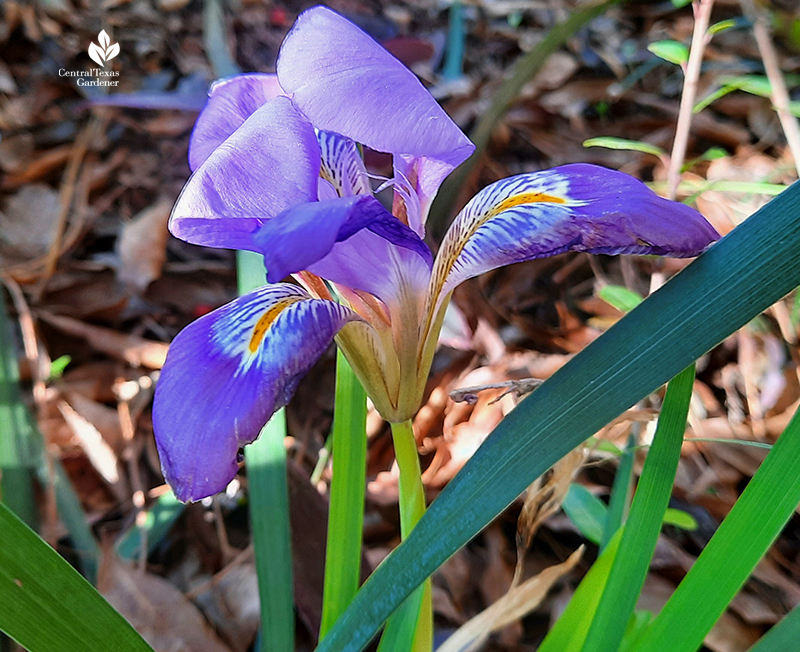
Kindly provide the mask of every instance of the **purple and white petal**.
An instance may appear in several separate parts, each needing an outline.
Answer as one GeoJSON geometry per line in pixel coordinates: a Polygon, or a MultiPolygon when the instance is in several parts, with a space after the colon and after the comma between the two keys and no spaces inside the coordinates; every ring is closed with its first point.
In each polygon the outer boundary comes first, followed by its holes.
{"type": "Polygon", "coordinates": [[[370,194],[308,203],[293,207],[266,223],[254,236],[254,241],[263,255],[270,282],[276,282],[289,275],[306,269],[330,281],[373,294],[386,301],[399,291],[396,286],[398,265],[408,270],[409,277],[427,282],[432,262],[430,250],[411,229],[395,218],[370,194]]]}
{"type": "Polygon", "coordinates": [[[454,168],[451,164],[434,158],[400,155],[394,157],[395,178],[398,185],[404,185],[413,193],[410,198],[400,191],[406,205],[409,226],[422,238],[425,234],[425,225],[430,207],[442,183],[454,168]]]}
{"type": "Polygon", "coordinates": [[[360,319],[352,310],[334,302],[310,298],[301,288],[286,283],[264,287],[202,317],[181,331],[171,345],[156,388],[153,410],[153,424],[163,472],[179,499],[186,501],[197,500],[223,490],[236,474],[238,449],[254,440],[271,415],[290,400],[299,381],[328,347],[336,334],[346,323],[360,319]]]}
{"type": "Polygon", "coordinates": [[[314,128],[287,97],[279,97],[259,108],[230,136],[214,150],[186,184],[173,210],[170,220],[170,230],[177,237],[192,243],[212,247],[257,250],[251,235],[268,220],[290,207],[317,199],[320,164],[320,151],[314,128]]]}
{"type": "Polygon", "coordinates": [[[347,197],[355,195],[368,195],[372,192],[367,172],[355,142],[350,139],[331,132],[318,131],[317,135],[321,154],[320,177],[331,185],[337,197],[347,197]]]}
{"type": "MultiPolygon", "coordinates": [[[[391,313],[410,301],[423,303],[431,272],[430,251],[419,239],[414,247],[399,245],[374,231],[368,228],[360,231],[344,241],[336,243],[325,257],[308,267],[309,271],[321,277],[353,289],[368,292],[387,304],[391,313]]],[[[393,217],[395,223],[408,229],[407,234],[414,233],[393,217]]],[[[409,245],[413,242],[409,236],[407,240],[409,245]]],[[[421,310],[423,305],[415,308],[421,310]]]]}
{"type": "Polygon", "coordinates": [[[335,132],[378,151],[411,156],[423,156],[440,161],[452,169],[466,159],[475,147],[422,85],[413,73],[363,31],[341,16],[323,6],[316,6],[302,13],[282,45],[277,65],[277,71],[281,86],[318,129],[335,132]]]}
{"type": "Polygon", "coordinates": [[[623,173],[587,164],[573,164],[501,180],[480,191],[459,214],[445,236],[434,265],[431,283],[431,297],[438,303],[462,281],[503,265],[574,251],[602,254],[652,254],[676,257],[692,257],[701,253],[720,236],[703,216],[688,206],[659,197],[639,181],[623,173]]]}
{"type": "Polygon", "coordinates": [[[257,110],[271,100],[284,94],[275,74],[244,74],[219,80],[213,83],[209,90],[208,99],[197,120],[193,129],[189,146],[189,164],[192,171],[196,170],[210,155],[219,146],[257,110]]]}

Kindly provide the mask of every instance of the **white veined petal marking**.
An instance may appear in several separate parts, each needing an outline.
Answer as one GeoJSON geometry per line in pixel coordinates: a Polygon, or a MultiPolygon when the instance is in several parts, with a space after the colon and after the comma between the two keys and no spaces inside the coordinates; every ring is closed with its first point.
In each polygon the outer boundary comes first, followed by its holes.
{"type": "Polygon", "coordinates": [[[520,175],[499,181],[485,188],[472,198],[456,218],[446,234],[435,260],[429,287],[426,321],[421,335],[423,343],[446,293],[453,289],[448,282],[454,272],[471,263],[476,254],[469,245],[483,239],[484,234],[489,242],[494,239],[491,234],[495,228],[504,230],[513,228],[515,219],[524,219],[529,225],[530,221],[545,216],[544,210],[534,210],[548,205],[560,207],[567,212],[572,207],[582,205],[583,201],[571,199],[569,195],[569,178],[550,170],[537,173],[520,175]],[[495,223],[502,215],[503,223],[495,223]]]}
{"type": "Polygon", "coordinates": [[[317,135],[321,153],[320,176],[332,185],[339,197],[344,197],[365,194],[372,194],[367,173],[355,142],[337,134],[318,130],[317,135]]]}
{"type": "Polygon", "coordinates": [[[303,301],[312,300],[302,289],[291,286],[284,285],[280,287],[266,286],[255,291],[258,296],[255,300],[230,304],[226,312],[213,326],[211,332],[212,346],[225,356],[240,360],[235,373],[237,376],[247,372],[258,360],[261,354],[263,344],[269,330],[281,316],[288,307],[303,301]]]}
{"type": "Polygon", "coordinates": [[[569,182],[567,178],[556,173],[542,172],[531,179],[531,175],[520,175],[494,183],[477,194],[465,207],[454,221],[446,235],[436,259],[430,285],[431,297],[436,297],[441,291],[451,270],[456,266],[467,244],[483,226],[489,226],[492,219],[515,209],[525,208],[538,203],[545,203],[572,206],[582,204],[569,199],[569,182]]]}

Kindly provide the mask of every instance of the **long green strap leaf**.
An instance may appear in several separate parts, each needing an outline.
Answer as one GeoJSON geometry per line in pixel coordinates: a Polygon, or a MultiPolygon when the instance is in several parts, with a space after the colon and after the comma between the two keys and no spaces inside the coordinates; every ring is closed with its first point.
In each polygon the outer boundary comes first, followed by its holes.
{"type": "Polygon", "coordinates": [[[602,596],[612,567],[617,557],[619,547],[624,529],[624,525],[611,539],[606,547],[584,577],[560,617],[544,639],[537,652],[562,652],[579,649],[585,640],[602,596]]]}
{"type": "MultiPolygon", "coordinates": [[[[284,410],[279,410],[265,426],[257,440],[245,448],[245,460],[248,476],[250,515],[258,581],[261,617],[260,649],[264,652],[293,652],[295,631],[291,540],[285,442],[286,423],[284,410]]],[[[237,255],[237,268],[239,291],[243,294],[266,283],[266,276],[262,256],[250,252],[239,251],[237,255]]]]}
{"type": "Polygon", "coordinates": [[[9,317],[6,309],[2,289],[0,285],[0,500],[29,525],[35,527],[37,520],[37,510],[34,500],[32,483],[34,463],[34,431],[19,389],[19,370],[9,317]]]}
{"type": "Polygon", "coordinates": [[[87,581],[4,505],[0,503],[0,629],[31,652],[106,652],[110,649],[120,652],[153,652],[151,648],[127,622],[105,600],[87,581]]]}
{"type": "Polygon", "coordinates": [[[337,350],[335,405],[333,429],[333,475],[331,483],[326,555],[323,609],[320,636],[322,638],[356,595],[360,582],[362,550],[362,539],[366,478],[366,419],[367,413],[366,394],[358,379],[341,351],[337,350]]]}
{"type": "Polygon", "coordinates": [[[258,440],[244,449],[248,479],[250,515],[259,591],[261,615],[261,652],[293,652],[295,632],[291,540],[285,442],[286,431],[285,410],[279,410],[272,418],[262,431],[258,440]]]}
{"type": "Polygon", "coordinates": [[[784,527],[800,502],[800,476],[797,472],[797,461],[800,457],[800,411],[794,416],[732,509],[665,606],[634,649],[638,652],[695,652],[702,644],[705,637],[733,599],[784,527]]]}
{"type": "Polygon", "coordinates": [[[605,652],[619,648],[646,578],[671,493],[679,461],[695,374],[695,367],[693,363],[669,383],[652,445],[648,454],[625,527],[618,553],[583,647],[583,652],[605,652]]]}
{"type": "Polygon", "coordinates": [[[659,387],[730,334],[800,284],[800,186],[796,183],[734,230],[574,358],[510,413],[434,502],[408,538],[378,568],[319,647],[319,652],[351,652],[363,649],[389,615],[414,588],[512,502],[537,477],[567,453],[629,407],[659,387]]]}
{"type": "Polygon", "coordinates": [[[63,468],[59,459],[49,459],[36,423],[23,400],[19,386],[19,372],[10,324],[3,297],[0,291],[0,499],[30,526],[35,526],[38,514],[34,499],[32,480],[35,472],[42,486],[53,486],[58,514],[68,531],[75,551],[79,556],[79,564],[84,574],[93,584],[96,580],[100,553],[99,547],[86,521],[82,506],[63,468]]]}
{"type": "Polygon", "coordinates": [[[609,500],[607,515],[600,547],[601,551],[605,549],[609,541],[622,526],[628,513],[632,488],[634,459],[637,444],[635,435],[631,432],[626,447],[620,457],[609,500]]]}
{"type": "Polygon", "coordinates": [[[798,605],[778,623],[774,626],[753,646],[747,652],[785,652],[794,648],[800,636],[800,605],[798,605]]]}

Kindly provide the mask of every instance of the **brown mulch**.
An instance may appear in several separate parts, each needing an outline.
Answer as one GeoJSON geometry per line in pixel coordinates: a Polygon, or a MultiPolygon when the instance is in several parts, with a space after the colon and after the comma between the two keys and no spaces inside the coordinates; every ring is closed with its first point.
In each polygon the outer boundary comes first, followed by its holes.
{"type": "MultiPolygon", "coordinates": [[[[117,560],[112,544],[165,489],[153,441],[149,402],[169,341],[185,324],[236,296],[234,254],[184,244],[166,232],[170,208],[188,176],[187,145],[197,103],[215,74],[206,53],[200,0],[49,0],[35,4],[6,0],[0,32],[0,265],[22,330],[34,324],[39,353],[19,354],[26,388],[49,452],[61,459],[104,550],[99,587],[159,649],[252,650],[258,623],[257,593],[246,509],[246,476],[223,497],[190,506],[146,560],[117,560]],[[160,110],[94,106],[103,93],[90,93],[58,71],[94,68],[85,50],[102,28],[122,47],[113,64],[120,84],[108,94],[153,93],[174,108],[160,110]],[[50,360],[70,357],[62,377],[49,378],[50,360]],[[166,604],[173,615],[157,625],[146,615],[166,604]]],[[[455,389],[549,376],[622,315],[596,296],[601,286],[618,283],[646,295],[655,284],[682,269],[686,261],[612,258],[569,254],[497,270],[466,283],[454,295],[459,312],[436,359],[422,408],[414,421],[430,500],[445,486],[517,400],[500,387],[479,392],[475,401],[455,402],[449,395],[455,389]]],[[[509,175],[575,161],[604,164],[649,181],[667,178],[662,161],[648,154],[582,147],[583,140],[599,135],[635,139],[671,148],[683,74],[672,64],[654,62],[646,45],[667,38],[689,42],[692,12],[664,3],[636,3],[613,10],[576,34],[529,85],[495,130],[469,190],[509,175]]],[[[485,110],[500,79],[519,55],[531,49],[570,5],[560,0],[479,3],[465,7],[468,32],[463,79],[444,85],[438,73],[449,23],[446,8],[427,0],[397,4],[339,0],[330,3],[401,53],[465,130],[485,110]]],[[[789,296],[700,360],[687,437],[775,441],[800,401],[797,299],[789,296]]],[[[293,520],[300,524],[294,535],[299,650],[312,650],[318,621],[329,469],[315,487],[309,481],[330,430],[333,407],[334,356],[329,352],[301,384],[288,412],[293,520]]],[[[658,611],[764,459],[764,449],[695,441],[684,445],[672,505],[693,515],[698,530],[664,529],[639,607],[658,611]]],[[[694,120],[685,178],[780,183],[795,180],[794,166],[769,100],[737,91],[716,102],[694,120]],[[725,150],[722,158],[701,159],[711,147],[725,150]]],[[[507,593],[517,564],[516,533],[522,498],[434,576],[436,623],[442,634],[459,626],[507,593]]],[[[800,522],[796,516],[706,641],[712,652],[741,652],[800,601],[800,522]]],[[[305,3],[240,0],[225,7],[225,29],[242,70],[271,72],[282,38],[305,3]]],[[[371,412],[364,564],[374,566],[399,542],[396,476],[387,426],[371,412]]],[[[585,555],[529,616],[492,637],[490,650],[534,651],[597,553],[590,544],[585,555]]],[[[762,72],[758,51],[747,27],[718,34],[708,48],[698,98],[712,92],[723,77],[762,72]]],[[[565,515],[557,510],[540,527],[523,564],[524,578],[564,560],[585,540],[565,515]]],[[[769,198],[707,189],[693,199],[720,232],[728,232],[769,198]]],[[[661,400],[654,394],[596,436],[623,449],[631,431],[647,444],[661,400]]],[[[800,12],[789,3],[770,5],[784,72],[798,73],[800,12]]],[[[576,479],[604,500],[609,494],[618,459],[599,446],[588,450],[576,479]]],[[[71,542],[42,495],[42,534],[69,557],[71,542]]],[[[741,16],[737,1],[718,1],[713,21],[741,16]]]]}

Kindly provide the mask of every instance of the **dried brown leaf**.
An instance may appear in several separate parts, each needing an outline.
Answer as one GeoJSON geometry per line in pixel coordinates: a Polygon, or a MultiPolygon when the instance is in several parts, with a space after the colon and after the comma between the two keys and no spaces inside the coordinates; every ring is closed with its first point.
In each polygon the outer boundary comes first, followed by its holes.
{"type": "Polygon", "coordinates": [[[105,552],[99,575],[98,588],[104,596],[137,630],[157,652],[230,652],[206,623],[201,613],[178,589],[165,579],[149,573],[133,571],[115,558],[112,552],[105,552]]]}
{"type": "Polygon", "coordinates": [[[162,267],[166,259],[166,246],[169,236],[167,225],[173,203],[173,198],[163,197],[154,204],[141,212],[124,225],[117,245],[120,261],[118,275],[121,281],[132,291],[139,294],[143,293],[152,281],[160,277],[162,267]]]}
{"type": "Polygon", "coordinates": [[[438,648],[439,652],[472,652],[479,649],[487,640],[489,635],[520,619],[538,606],[555,583],[574,568],[581,558],[584,550],[582,545],[564,562],[546,569],[541,573],[509,591],[506,595],[458,629],[443,645],[438,648]]]}

